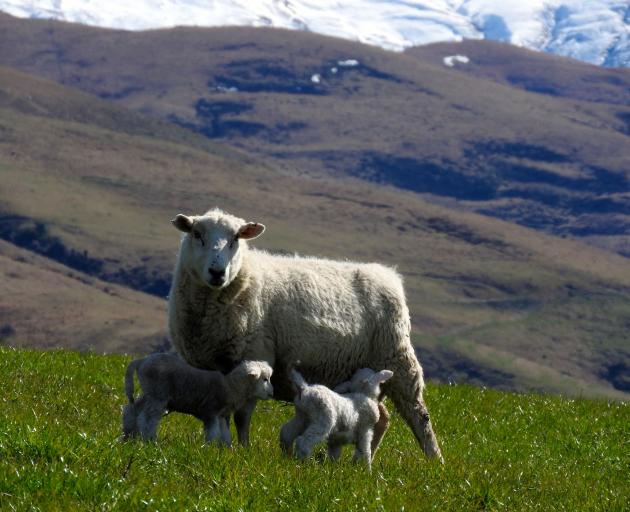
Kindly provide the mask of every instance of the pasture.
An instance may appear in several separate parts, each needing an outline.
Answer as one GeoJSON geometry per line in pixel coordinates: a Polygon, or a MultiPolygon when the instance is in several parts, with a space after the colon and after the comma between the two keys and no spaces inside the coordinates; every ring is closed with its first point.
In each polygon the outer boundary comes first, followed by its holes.
{"type": "Polygon", "coordinates": [[[163,420],[157,444],[119,443],[121,406],[125,403],[122,374],[131,356],[89,354],[67,351],[46,352],[0,348],[0,510],[301,510],[547,510],[627,510],[630,506],[630,405],[622,403],[541,395],[512,394],[466,386],[428,385],[426,399],[445,458],[444,466],[427,462],[409,430],[396,413],[392,414],[393,423],[376,457],[372,473],[349,463],[350,451],[347,447],[340,464],[330,464],[320,450],[310,462],[303,463],[282,457],[278,443],[279,428],[292,414],[292,406],[274,402],[260,402],[252,424],[252,447],[227,450],[204,445],[200,422],[174,413],[163,420]]]}

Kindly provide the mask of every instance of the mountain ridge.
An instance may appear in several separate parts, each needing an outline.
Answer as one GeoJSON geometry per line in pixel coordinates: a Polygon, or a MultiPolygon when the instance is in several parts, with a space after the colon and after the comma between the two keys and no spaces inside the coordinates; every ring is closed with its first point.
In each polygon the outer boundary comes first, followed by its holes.
{"type": "Polygon", "coordinates": [[[20,17],[54,19],[109,28],[139,30],[182,26],[264,26],[307,31],[344,38],[396,50],[436,42],[469,39],[483,39],[501,41],[536,50],[558,54],[605,66],[630,67],[630,8],[621,0],[594,0],[586,4],[577,0],[540,0],[525,2],[517,0],[490,1],[478,0],[416,0],[403,2],[392,0],[338,2],[326,0],[315,3],[302,0],[285,0],[281,2],[270,0],[218,0],[209,5],[192,0],[184,1],[167,0],[156,3],[150,0],[138,1],[132,4],[119,0],[109,1],[105,10],[98,2],[64,3],[47,0],[30,1],[0,0],[0,10],[20,17]]]}

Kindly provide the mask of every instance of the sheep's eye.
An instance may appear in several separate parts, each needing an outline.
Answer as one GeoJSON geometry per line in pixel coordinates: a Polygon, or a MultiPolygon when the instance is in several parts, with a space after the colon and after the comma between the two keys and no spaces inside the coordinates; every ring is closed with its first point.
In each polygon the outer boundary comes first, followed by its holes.
{"type": "Polygon", "coordinates": [[[195,240],[200,240],[203,246],[204,243],[202,238],[199,232],[195,231],[193,231],[193,236],[195,240]]]}
{"type": "Polygon", "coordinates": [[[229,244],[230,249],[234,248],[235,245],[238,239],[238,235],[235,235],[229,244]]]}

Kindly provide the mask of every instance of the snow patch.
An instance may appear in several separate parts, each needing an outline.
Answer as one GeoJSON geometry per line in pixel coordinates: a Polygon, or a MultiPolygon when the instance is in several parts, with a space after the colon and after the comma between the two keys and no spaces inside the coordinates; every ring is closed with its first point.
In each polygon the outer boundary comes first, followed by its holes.
{"type": "Polygon", "coordinates": [[[470,60],[467,56],[463,55],[450,55],[452,56],[447,56],[443,58],[443,64],[449,67],[454,67],[455,63],[469,64],[470,60]]]}

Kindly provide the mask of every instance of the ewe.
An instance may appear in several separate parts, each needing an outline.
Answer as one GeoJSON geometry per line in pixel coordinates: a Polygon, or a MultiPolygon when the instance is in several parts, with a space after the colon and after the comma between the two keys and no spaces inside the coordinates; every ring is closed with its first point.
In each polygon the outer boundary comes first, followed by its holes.
{"type": "Polygon", "coordinates": [[[388,370],[373,373],[351,387],[356,391],[346,394],[339,394],[322,385],[308,385],[297,371],[293,370],[290,377],[296,388],[295,405],[295,416],[281,428],[280,441],[282,449],[286,454],[292,455],[294,441],[298,458],[303,459],[307,458],[317,444],[327,441],[329,457],[333,460],[338,460],[344,444],[355,444],[354,461],[364,460],[370,468],[372,459],[371,446],[375,427],[379,418],[378,398],[380,393],[380,384],[390,379],[394,373],[388,370]]]}
{"type": "MultiPolygon", "coordinates": [[[[247,240],[257,238],[265,229],[263,224],[248,222],[215,208],[200,216],[177,215],[172,222],[183,234],[169,298],[169,330],[174,346],[187,362],[197,367],[227,371],[243,359],[266,360],[274,369],[274,383],[277,398],[291,400],[292,394],[287,369],[300,359],[302,372],[309,380],[332,387],[348,379],[359,367],[392,368],[395,376],[384,386],[384,390],[413,431],[428,457],[442,458],[422,395],[424,386],[423,373],[410,340],[410,321],[401,279],[394,270],[378,264],[364,264],[294,256],[281,256],[247,248],[247,240]]],[[[255,403],[251,402],[234,415],[239,441],[246,445],[249,441],[249,426],[255,403]]]]}
{"type": "Polygon", "coordinates": [[[253,400],[271,398],[273,390],[270,380],[272,369],[265,361],[244,361],[234,368],[229,374],[225,375],[217,371],[208,371],[191,367],[175,354],[157,353],[131,362],[127,368],[125,376],[125,388],[129,403],[123,408],[123,438],[127,439],[139,435],[145,440],[155,440],[158,426],[163,414],[168,410],[193,415],[204,423],[206,442],[216,442],[231,446],[231,436],[225,417],[253,400]],[[136,371],[143,394],[134,401],[134,375],[136,371]]]}

